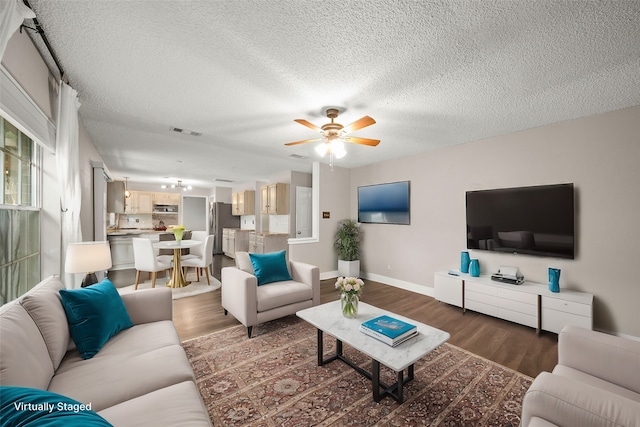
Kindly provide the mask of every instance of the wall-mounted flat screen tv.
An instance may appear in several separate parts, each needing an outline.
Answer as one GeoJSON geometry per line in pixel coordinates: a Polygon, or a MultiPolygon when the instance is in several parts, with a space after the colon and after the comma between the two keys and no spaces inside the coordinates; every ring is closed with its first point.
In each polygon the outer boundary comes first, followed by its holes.
{"type": "Polygon", "coordinates": [[[358,222],[366,223],[401,224],[406,225],[410,224],[410,181],[397,182],[363,186],[358,187],[358,222]]]}
{"type": "Polygon", "coordinates": [[[467,248],[509,253],[514,253],[572,259],[575,255],[575,234],[574,189],[573,184],[558,184],[538,186],[472,191],[466,192],[466,216],[467,248]]]}

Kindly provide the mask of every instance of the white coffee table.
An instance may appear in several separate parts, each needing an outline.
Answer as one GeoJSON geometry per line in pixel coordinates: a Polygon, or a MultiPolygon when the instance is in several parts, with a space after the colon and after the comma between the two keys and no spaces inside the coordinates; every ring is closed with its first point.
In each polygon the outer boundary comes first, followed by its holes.
{"type": "Polygon", "coordinates": [[[372,381],[373,395],[374,401],[379,402],[384,396],[389,395],[399,403],[403,403],[403,386],[414,378],[414,363],[438,347],[450,338],[450,334],[446,332],[397,314],[386,311],[362,302],[359,303],[358,317],[351,319],[343,317],[339,300],[299,311],[295,314],[317,328],[318,367],[337,359],[342,361],[372,381]],[[396,347],[392,347],[365,334],[359,330],[360,324],[381,315],[388,315],[417,326],[419,334],[396,347]],[[348,345],[370,357],[372,361],[371,373],[363,369],[344,356],[342,347],[343,343],[348,345]],[[336,338],[336,353],[325,359],[323,348],[323,336],[324,332],[336,338]],[[380,367],[381,363],[397,373],[397,380],[395,384],[387,385],[380,381],[380,367]],[[404,377],[404,369],[407,369],[407,378],[404,377]]]}

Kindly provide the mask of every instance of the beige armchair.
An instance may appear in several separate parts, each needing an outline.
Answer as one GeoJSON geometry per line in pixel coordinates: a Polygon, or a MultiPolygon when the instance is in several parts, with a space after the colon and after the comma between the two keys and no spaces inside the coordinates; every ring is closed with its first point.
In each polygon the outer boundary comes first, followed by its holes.
{"type": "Polygon", "coordinates": [[[247,252],[236,252],[236,267],[226,267],[221,270],[221,278],[222,288],[221,293],[222,305],[225,314],[230,313],[247,328],[248,337],[251,338],[253,326],[282,317],[293,314],[300,310],[320,304],[320,283],[318,267],[305,263],[293,261],[287,261],[287,266],[292,280],[274,282],[258,286],[258,280],[253,271],[253,266],[247,252]]]}
{"type": "Polygon", "coordinates": [[[543,372],[536,377],[526,394],[523,403],[521,426],[526,427],[551,426],[569,426],[590,427],[613,426],[640,426],[640,342],[572,326],[564,326],[558,337],[558,363],[551,373],[543,372]]]}

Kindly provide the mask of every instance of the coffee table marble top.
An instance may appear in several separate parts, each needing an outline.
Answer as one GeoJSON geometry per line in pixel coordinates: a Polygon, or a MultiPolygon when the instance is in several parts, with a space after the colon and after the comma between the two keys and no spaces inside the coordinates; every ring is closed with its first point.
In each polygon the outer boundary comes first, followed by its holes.
{"type": "Polygon", "coordinates": [[[317,328],[374,359],[397,372],[402,371],[438,347],[450,338],[450,334],[446,332],[422,323],[362,302],[359,303],[358,316],[353,319],[345,318],[342,314],[339,300],[308,308],[297,312],[296,315],[317,328]],[[358,329],[361,323],[382,315],[387,315],[417,326],[419,334],[396,347],[392,347],[365,334],[358,329]]]}

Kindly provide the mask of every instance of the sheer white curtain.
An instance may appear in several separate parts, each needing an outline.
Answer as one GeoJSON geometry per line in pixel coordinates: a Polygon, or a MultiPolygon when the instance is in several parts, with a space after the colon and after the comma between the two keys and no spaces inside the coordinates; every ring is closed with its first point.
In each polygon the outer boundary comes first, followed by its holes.
{"type": "Polygon", "coordinates": [[[20,26],[23,23],[24,19],[36,17],[35,13],[24,4],[22,0],[0,0],[0,59],[2,58],[6,47],[9,40],[14,33],[20,26]]]}
{"type": "Polygon", "coordinates": [[[64,271],[67,244],[82,241],[80,216],[81,204],[81,190],[79,168],[79,146],[78,111],[80,104],[75,90],[65,83],[61,81],[60,86],[59,104],[56,134],[56,160],[58,172],[58,180],[60,188],[61,220],[61,277],[68,288],[79,288],[82,280],[82,275],[69,274],[64,271]]]}

